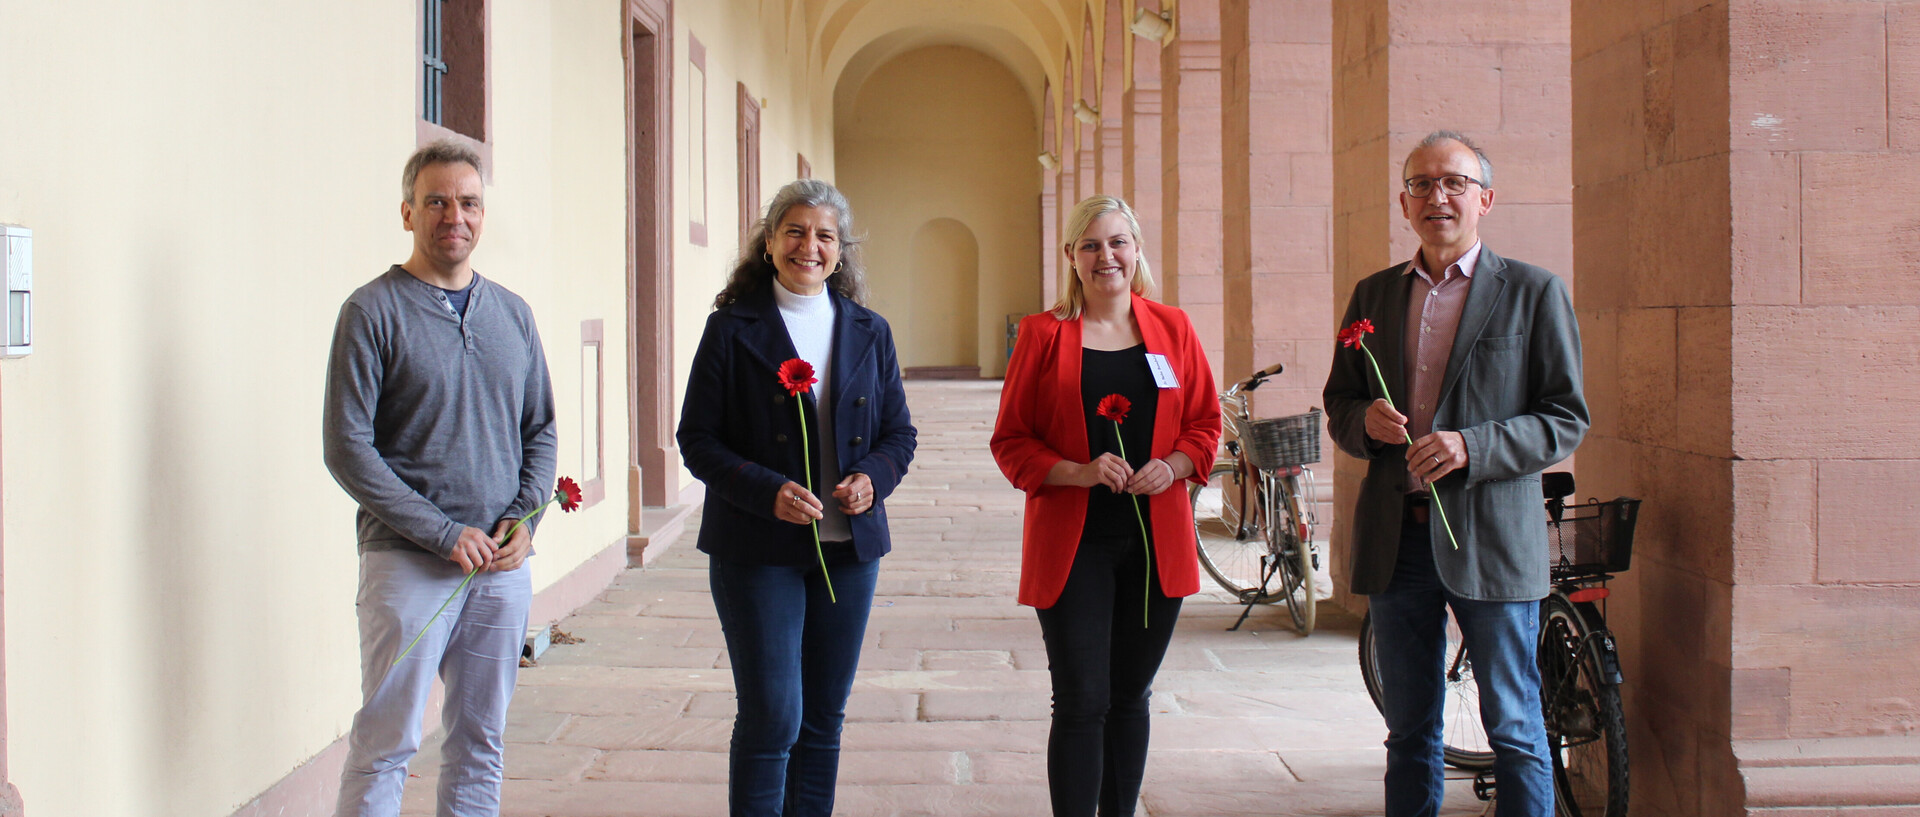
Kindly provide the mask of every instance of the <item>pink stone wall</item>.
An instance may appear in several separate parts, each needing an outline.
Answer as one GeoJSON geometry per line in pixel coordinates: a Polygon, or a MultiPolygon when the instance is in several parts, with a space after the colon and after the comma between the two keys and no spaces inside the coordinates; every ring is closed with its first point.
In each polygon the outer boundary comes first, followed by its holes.
{"type": "MultiPolygon", "coordinates": [[[[1122,137],[1122,194],[1136,211],[1149,263],[1164,283],[1165,268],[1160,262],[1166,255],[1166,248],[1159,245],[1165,229],[1163,184],[1161,50],[1159,42],[1131,36],[1131,86],[1123,94],[1122,137]]],[[[1150,0],[1135,4],[1145,8],[1153,5],[1150,0]]],[[[1126,19],[1116,21],[1124,28],[1126,19]]]]}
{"type": "Polygon", "coordinates": [[[1101,18],[1100,87],[1098,106],[1100,121],[1098,137],[1099,193],[1121,196],[1124,175],[1123,134],[1124,49],[1123,38],[1129,36],[1121,16],[1120,0],[1106,0],[1104,13],[1101,18]]]}
{"type": "Polygon", "coordinates": [[[1776,807],[1864,808],[1914,805],[1914,797],[1886,785],[1834,786],[1831,781],[1880,779],[1888,746],[1912,748],[1920,717],[1912,679],[1920,675],[1920,590],[1913,497],[1920,483],[1920,383],[1914,379],[1920,300],[1907,280],[1920,258],[1920,211],[1908,203],[1920,178],[1920,4],[1909,2],[1714,2],[1579,0],[1573,4],[1575,251],[1595,427],[1580,456],[1583,493],[1644,496],[1634,569],[1619,582],[1611,611],[1627,667],[1637,815],[1771,814],[1776,807]],[[1852,741],[1853,757],[1828,753],[1834,738],[1852,741]]]}
{"type": "Polygon", "coordinates": [[[1334,331],[1331,243],[1331,154],[1329,150],[1331,5],[1313,0],[1223,0],[1222,9],[1223,200],[1223,264],[1225,359],[1214,363],[1228,383],[1278,362],[1286,367],[1282,375],[1257,394],[1256,413],[1264,417],[1296,414],[1318,405],[1330,361],[1328,351],[1334,331]]]}
{"type": "Polygon", "coordinates": [[[1190,313],[1211,362],[1224,359],[1222,284],[1222,228],[1220,0],[1183,0],[1176,6],[1178,37],[1162,50],[1162,122],[1163,200],[1162,249],[1158,259],[1165,299],[1190,313]]]}

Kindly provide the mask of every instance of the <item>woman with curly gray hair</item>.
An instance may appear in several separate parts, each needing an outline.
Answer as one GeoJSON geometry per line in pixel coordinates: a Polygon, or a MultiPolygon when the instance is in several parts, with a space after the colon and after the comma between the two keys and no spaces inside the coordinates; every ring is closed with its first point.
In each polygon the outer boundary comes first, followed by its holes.
{"type": "Polygon", "coordinates": [[[881,558],[891,548],[883,502],[903,478],[916,446],[890,329],[884,318],[866,308],[859,239],[852,236],[852,215],[844,195],[824,181],[799,180],[782,187],[750,234],[725,288],[719,293],[694,360],[677,437],[687,468],[707,486],[697,548],[709,555],[710,588],[726,640],[738,702],[730,749],[730,815],[831,815],[842,727],[881,558]],[[832,489],[827,503],[814,488],[832,489]]]}

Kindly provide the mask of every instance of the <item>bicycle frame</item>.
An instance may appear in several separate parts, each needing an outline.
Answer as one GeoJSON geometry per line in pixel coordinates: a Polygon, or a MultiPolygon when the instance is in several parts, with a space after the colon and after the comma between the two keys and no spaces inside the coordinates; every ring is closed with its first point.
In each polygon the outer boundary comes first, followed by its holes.
{"type": "Polygon", "coordinates": [[[1315,619],[1312,575],[1320,557],[1311,544],[1315,519],[1308,498],[1317,489],[1311,470],[1300,465],[1273,468],[1256,466],[1248,446],[1249,434],[1258,430],[1249,405],[1248,395],[1282,368],[1275,365],[1228,387],[1219,394],[1222,421],[1229,438],[1224,443],[1226,455],[1217,461],[1208,486],[1192,489],[1195,504],[1207,493],[1215,494],[1213,516],[1202,516],[1196,504],[1196,533],[1203,567],[1247,609],[1231,629],[1237,629],[1256,604],[1285,600],[1297,631],[1310,634],[1315,619]],[[1230,541],[1247,546],[1225,560],[1219,560],[1213,544],[1223,532],[1230,541]],[[1213,530],[1214,534],[1200,534],[1202,528],[1213,530]],[[1272,587],[1277,575],[1279,588],[1272,587]]]}

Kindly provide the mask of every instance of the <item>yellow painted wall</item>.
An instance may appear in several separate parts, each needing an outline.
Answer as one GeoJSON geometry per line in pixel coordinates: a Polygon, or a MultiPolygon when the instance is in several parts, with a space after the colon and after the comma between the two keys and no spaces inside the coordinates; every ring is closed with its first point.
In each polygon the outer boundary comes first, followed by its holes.
{"type": "MultiPolygon", "coordinates": [[[[154,4],[6,3],[0,41],[6,115],[0,115],[0,221],[35,229],[37,339],[32,357],[0,362],[0,451],[4,457],[5,610],[10,771],[32,815],[227,815],[343,734],[359,697],[352,504],[320,463],[320,410],[329,334],[341,299],[410,251],[398,217],[399,168],[415,144],[415,4],[343,0],[321,4],[210,2],[154,4]]],[[[554,372],[562,450],[579,448],[579,323],[587,317],[607,320],[609,500],[542,527],[535,585],[540,590],[624,533],[625,388],[623,383],[625,271],[622,4],[617,0],[494,0],[492,116],[495,164],[476,267],[524,296],[535,308],[554,372]]]]}
{"type": "MultiPolygon", "coordinates": [[[[816,178],[834,182],[835,163],[831,129],[831,92],[817,90],[818,79],[809,68],[804,26],[782,13],[784,4],[744,0],[681,1],[675,4],[674,85],[675,222],[673,338],[676,419],[693,356],[713,303],[738,256],[741,233],[738,205],[737,87],[743,81],[752,95],[766,101],[761,111],[760,211],[778,188],[796,177],[798,155],[805,154],[816,178]],[[690,38],[697,38],[705,50],[705,114],[703,127],[692,116],[688,101],[690,38]],[[687,204],[702,177],[706,188],[704,213],[695,214],[687,204]],[[708,228],[705,246],[690,241],[690,222],[703,217],[708,228]],[[703,132],[705,136],[705,168],[695,166],[691,144],[703,132]]],[[[694,483],[683,467],[679,484],[689,486],[694,483]]]]}
{"type": "MultiPolygon", "coordinates": [[[[874,70],[856,94],[835,127],[841,183],[869,235],[868,262],[875,307],[893,324],[903,366],[952,365],[954,361],[977,362],[986,377],[1005,373],[1005,316],[1040,311],[1039,174],[1035,168],[1036,104],[1005,65],[973,49],[936,45],[904,53],[874,70]],[[973,350],[953,348],[958,334],[943,327],[941,315],[920,316],[930,306],[915,294],[949,291],[929,278],[950,274],[951,258],[917,258],[913,239],[924,227],[940,218],[958,222],[977,241],[978,275],[973,350]]],[[[965,243],[941,239],[927,246],[953,246],[965,243]]]]}

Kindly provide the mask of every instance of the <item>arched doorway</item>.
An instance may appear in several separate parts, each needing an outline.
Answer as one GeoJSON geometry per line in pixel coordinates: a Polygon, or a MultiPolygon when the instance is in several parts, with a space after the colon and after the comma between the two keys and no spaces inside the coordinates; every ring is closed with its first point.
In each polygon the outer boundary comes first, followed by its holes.
{"type": "Polygon", "coordinates": [[[1035,99],[1007,65],[982,51],[959,45],[927,45],[875,61],[874,68],[845,75],[836,91],[836,184],[846,192],[868,237],[867,260],[874,307],[891,321],[904,368],[978,367],[978,376],[997,377],[1005,371],[1008,318],[1040,310],[1039,181],[1033,170],[1038,118],[1035,99]]]}
{"type": "Polygon", "coordinates": [[[903,365],[914,368],[966,369],[979,367],[979,246],[973,231],[957,220],[939,217],[922,225],[914,234],[911,244],[911,275],[889,282],[910,292],[906,311],[899,316],[901,324],[911,327],[911,332],[896,332],[903,365]]]}

